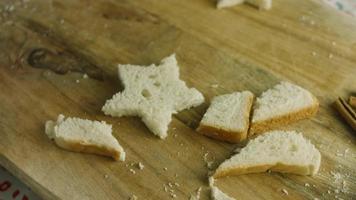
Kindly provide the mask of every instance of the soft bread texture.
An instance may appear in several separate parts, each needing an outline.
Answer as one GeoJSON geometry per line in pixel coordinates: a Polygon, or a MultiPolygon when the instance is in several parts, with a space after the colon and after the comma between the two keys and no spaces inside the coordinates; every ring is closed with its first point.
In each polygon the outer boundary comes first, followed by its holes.
{"type": "Polygon", "coordinates": [[[235,92],[231,94],[227,94],[215,97],[213,99],[210,106],[207,111],[204,115],[197,130],[199,132],[210,137],[217,139],[234,143],[239,142],[246,139],[249,126],[249,118],[253,100],[254,96],[251,92],[247,91],[241,92],[235,92]]]}
{"type": "Polygon", "coordinates": [[[50,120],[46,122],[45,127],[45,131],[47,135],[50,139],[53,139],[58,146],[64,149],[77,152],[81,152],[90,153],[112,157],[116,160],[125,161],[125,153],[122,147],[115,138],[112,134],[112,126],[104,122],[85,120],[87,119],[73,118],[66,118],[60,114],[56,122],[50,120]]]}
{"type": "Polygon", "coordinates": [[[219,166],[213,176],[215,178],[232,175],[238,175],[243,174],[264,172],[268,170],[286,173],[292,173],[302,175],[313,175],[318,172],[321,160],[321,154],[310,141],[304,138],[301,133],[298,133],[294,131],[272,131],[263,134],[254,139],[250,140],[246,147],[243,148],[240,152],[224,162],[219,166]]]}
{"type": "Polygon", "coordinates": [[[118,65],[119,77],[125,87],[124,91],[117,93],[109,101],[108,99],[102,109],[105,114],[118,117],[125,116],[139,116],[149,129],[156,135],[163,139],[167,136],[168,125],[171,121],[172,114],[191,107],[197,106],[204,102],[204,97],[199,91],[194,88],[188,88],[185,83],[179,79],[179,69],[175,55],[175,54],[163,59],[158,67],[153,64],[147,67],[132,65],[118,65]]]}
{"type": "Polygon", "coordinates": [[[258,97],[254,105],[254,108],[249,135],[253,135],[258,133],[262,133],[281,126],[295,122],[299,120],[311,117],[316,114],[319,106],[319,103],[315,96],[314,96],[308,91],[298,86],[288,82],[281,82],[281,83],[266,91],[262,93],[261,97],[258,97]]]}
{"type": "Polygon", "coordinates": [[[229,7],[241,4],[245,2],[255,6],[262,10],[268,10],[272,8],[272,0],[218,0],[217,4],[217,8],[222,8],[229,7]]]}

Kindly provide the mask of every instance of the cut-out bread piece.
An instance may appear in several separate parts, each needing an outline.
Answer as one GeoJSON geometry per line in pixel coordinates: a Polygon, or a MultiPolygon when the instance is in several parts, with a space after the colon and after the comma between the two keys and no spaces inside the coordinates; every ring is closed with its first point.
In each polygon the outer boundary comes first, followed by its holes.
{"type": "Polygon", "coordinates": [[[221,140],[226,141],[233,143],[239,142],[246,139],[249,126],[249,118],[253,100],[254,96],[251,92],[247,91],[241,92],[235,92],[231,94],[227,94],[218,96],[213,98],[210,106],[207,111],[204,115],[197,130],[199,132],[210,137],[221,140]]]}
{"type": "Polygon", "coordinates": [[[70,117],[66,118],[60,114],[58,117],[57,121],[48,120],[45,125],[45,131],[47,135],[50,139],[53,139],[58,146],[64,149],[76,152],[81,152],[90,153],[112,157],[116,160],[125,161],[125,153],[123,148],[112,134],[112,126],[108,124],[103,121],[102,122],[70,117]]]}
{"type": "Polygon", "coordinates": [[[282,126],[303,119],[311,117],[316,114],[319,106],[319,103],[315,96],[305,89],[301,88],[301,87],[288,82],[282,82],[272,88],[262,93],[262,95],[256,99],[255,103],[253,107],[253,113],[249,133],[249,135],[253,135],[257,133],[262,133],[282,126]]]}
{"type": "Polygon", "coordinates": [[[166,137],[169,123],[170,123],[172,114],[191,107],[197,106],[204,102],[204,97],[199,91],[194,88],[188,88],[185,83],[185,82],[179,79],[179,69],[175,55],[175,54],[163,59],[158,67],[153,64],[149,66],[125,65],[118,65],[119,77],[123,84],[125,89],[123,91],[116,94],[109,100],[108,99],[102,109],[105,114],[118,117],[125,116],[139,116],[149,129],[156,135],[162,139],[166,137]]]}
{"type": "Polygon", "coordinates": [[[257,7],[262,10],[268,10],[272,8],[272,0],[218,0],[217,4],[217,8],[222,8],[229,7],[241,4],[245,2],[252,5],[257,7]]]}
{"type": "Polygon", "coordinates": [[[285,173],[292,173],[302,175],[313,175],[318,172],[321,160],[321,155],[318,149],[308,140],[304,138],[302,134],[294,131],[272,131],[263,134],[249,141],[249,142],[238,154],[234,155],[229,159],[225,161],[218,167],[213,176],[215,178],[232,175],[238,175],[243,174],[265,172],[268,170],[285,173]]]}

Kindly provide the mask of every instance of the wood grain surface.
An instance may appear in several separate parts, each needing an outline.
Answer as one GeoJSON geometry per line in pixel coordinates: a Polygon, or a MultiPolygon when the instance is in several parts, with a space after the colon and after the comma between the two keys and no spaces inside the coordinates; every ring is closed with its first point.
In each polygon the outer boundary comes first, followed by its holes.
{"type": "Polygon", "coordinates": [[[356,20],[329,7],[316,0],[275,0],[272,11],[259,11],[247,4],[217,11],[213,0],[36,0],[0,0],[0,164],[20,178],[44,199],[127,199],[134,194],[140,199],[171,199],[175,194],[177,199],[187,199],[202,186],[202,199],[208,199],[207,178],[208,171],[207,162],[214,161],[210,170],[232,155],[235,148],[244,144],[235,145],[213,140],[196,133],[195,129],[213,96],[241,90],[250,90],[257,95],[282,80],[288,80],[308,89],[320,99],[320,109],[316,117],[280,129],[301,131],[321,150],[322,160],[320,172],[313,177],[274,173],[251,174],[219,179],[216,184],[225,192],[238,199],[356,199],[356,146],[355,133],[343,120],[332,105],[337,96],[347,97],[351,93],[356,91],[356,20]],[[202,92],[207,100],[204,105],[174,115],[167,140],[160,140],[151,133],[137,117],[114,118],[104,115],[100,110],[106,99],[123,89],[118,79],[116,65],[122,63],[146,65],[157,62],[174,51],[177,55],[182,79],[202,92]],[[65,115],[106,121],[113,124],[113,132],[127,152],[127,162],[115,162],[105,157],[69,152],[56,147],[44,134],[44,121],[54,119],[61,113],[65,115]],[[138,161],[145,166],[142,171],[137,168],[138,161]],[[89,78],[82,78],[87,73],[89,78]]]}

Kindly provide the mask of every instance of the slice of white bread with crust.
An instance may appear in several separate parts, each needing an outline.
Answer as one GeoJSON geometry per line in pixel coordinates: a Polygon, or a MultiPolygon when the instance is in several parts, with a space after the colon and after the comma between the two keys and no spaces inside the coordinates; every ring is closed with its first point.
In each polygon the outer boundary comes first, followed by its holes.
{"type": "Polygon", "coordinates": [[[53,139],[58,146],[64,149],[76,152],[81,152],[90,153],[112,157],[113,159],[123,161],[125,160],[125,153],[123,148],[112,134],[112,126],[104,122],[94,121],[89,120],[85,119],[75,118],[66,118],[60,113],[56,122],[48,120],[45,125],[45,131],[47,135],[50,139],[53,139]]]}
{"type": "Polygon", "coordinates": [[[174,53],[171,56],[164,58],[159,66],[153,64],[149,66],[125,65],[118,65],[119,77],[125,88],[123,91],[116,94],[109,101],[108,99],[102,109],[105,114],[118,117],[125,116],[139,116],[148,128],[156,135],[163,139],[167,136],[168,125],[171,121],[172,115],[182,110],[199,105],[204,102],[204,96],[196,89],[187,87],[184,81],[179,79],[179,67],[174,53]]]}
{"type": "Polygon", "coordinates": [[[282,82],[272,88],[262,93],[262,95],[256,99],[253,109],[254,109],[249,132],[249,136],[256,134],[265,132],[302,119],[308,118],[314,116],[317,112],[319,105],[319,103],[315,96],[308,91],[294,84],[287,82],[282,82]]]}
{"type": "Polygon", "coordinates": [[[210,106],[207,111],[204,115],[197,130],[199,132],[210,137],[221,140],[226,141],[233,143],[239,142],[246,139],[249,126],[249,118],[254,96],[250,91],[245,91],[241,92],[236,92],[229,94],[221,95],[213,98],[210,106]]]}
{"type": "Polygon", "coordinates": [[[272,131],[263,134],[249,141],[249,142],[240,152],[224,162],[218,167],[213,176],[215,178],[232,175],[238,175],[243,174],[265,172],[268,170],[285,173],[292,173],[302,175],[313,175],[318,172],[321,160],[321,154],[310,141],[304,138],[302,134],[295,131],[272,131]]]}
{"type": "Polygon", "coordinates": [[[229,7],[244,3],[245,2],[255,6],[262,10],[268,10],[272,8],[272,0],[218,0],[217,4],[217,8],[222,8],[229,7]]]}

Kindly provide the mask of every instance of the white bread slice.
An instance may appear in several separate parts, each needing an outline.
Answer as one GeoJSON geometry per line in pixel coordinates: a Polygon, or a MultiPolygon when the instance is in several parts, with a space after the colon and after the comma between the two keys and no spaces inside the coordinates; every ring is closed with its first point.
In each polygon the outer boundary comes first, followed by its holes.
{"type": "Polygon", "coordinates": [[[272,88],[262,93],[262,95],[256,99],[254,106],[254,110],[252,118],[251,125],[249,132],[249,136],[258,133],[262,133],[275,128],[303,119],[311,117],[316,114],[319,106],[319,103],[315,96],[314,96],[308,91],[298,86],[288,82],[282,82],[272,88]]]}
{"type": "Polygon", "coordinates": [[[171,120],[171,115],[185,109],[199,105],[204,102],[204,97],[199,91],[194,88],[188,88],[185,83],[179,79],[179,69],[175,55],[174,53],[172,55],[162,60],[159,66],[153,64],[147,67],[132,65],[118,65],[119,77],[125,87],[124,91],[117,93],[109,101],[108,99],[102,109],[105,114],[118,117],[125,116],[139,116],[150,130],[156,135],[163,139],[167,136],[168,126],[171,120]]]}
{"type": "Polygon", "coordinates": [[[213,98],[210,106],[207,111],[204,115],[197,130],[199,132],[210,137],[217,139],[234,143],[239,142],[246,139],[249,126],[249,118],[253,100],[254,96],[250,91],[244,91],[242,92],[235,92],[231,94],[227,94],[218,96],[213,98]]]}
{"type": "Polygon", "coordinates": [[[272,8],[272,0],[218,0],[217,4],[217,8],[222,8],[229,7],[241,4],[245,2],[255,6],[262,10],[268,10],[272,8]]]}
{"type": "Polygon", "coordinates": [[[104,122],[85,120],[87,119],[73,118],[66,118],[60,113],[56,122],[48,120],[45,125],[45,131],[47,135],[50,139],[53,139],[58,146],[64,149],[77,152],[83,152],[90,153],[112,157],[116,160],[125,161],[125,153],[122,147],[115,138],[112,134],[112,126],[104,122]]]}
{"type": "Polygon", "coordinates": [[[272,131],[263,134],[249,141],[249,143],[237,154],[222,163],[217,169],[213,176],[215,178],[231,175],[236,175],[252,173],[264,172],[268,170],[286,173],[292,173],[302,175],[313,175],[318,172],[321,160],[321,154],[310,141],[304,138],[302,134],[295,131],[272,131]]]}

